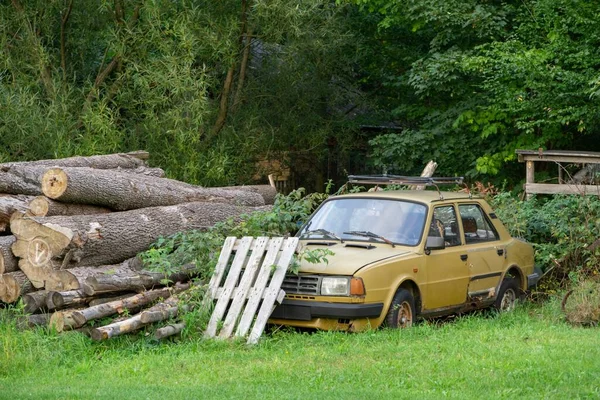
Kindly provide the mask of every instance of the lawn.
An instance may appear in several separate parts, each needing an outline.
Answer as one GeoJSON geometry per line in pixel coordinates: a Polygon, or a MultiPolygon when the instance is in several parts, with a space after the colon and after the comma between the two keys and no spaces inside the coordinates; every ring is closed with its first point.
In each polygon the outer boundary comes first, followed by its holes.
{"type": "Polygon", "coordinates": [[[311,398],[353,399],[396,397],[416,399],[533,398],[567,399],[600,397],[600,331],[596,328],[571,327],[562,321],[556,304],[550,303],[543,306],[523,306],[510,314],[477,313],[442,322],[425,322],[406,330],[380,330],[356,334],[323,332],[303,333],[278,331],[266,337],[256,347],[248,347],[242,343],[209,341],[191,337],[179,341],[157,344],[142,334],[96,344],[80,333],[56,334],[40,331],[18,332],[9,322],[0,326],[0,399],[48,398],[75,399],[105,398],[109,399],[228,398],[292,399],[311,398]]]}

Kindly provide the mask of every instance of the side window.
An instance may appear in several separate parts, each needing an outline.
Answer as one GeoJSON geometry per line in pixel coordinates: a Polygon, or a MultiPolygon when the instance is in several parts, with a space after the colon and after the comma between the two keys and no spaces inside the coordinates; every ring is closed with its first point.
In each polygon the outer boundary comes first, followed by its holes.
{"type": "Polygon", "coordinates": [[[477,205],[473,204],[467,205],[459,205],[459,211],[464,231],[465,241],[468,244],[498,240],[499,238],[498,234],[481,208],[477,205]]]}
{"type": "Polygon", "coordinates": [[[444,237],[446,247],[456,246],[461,244],[461,243],[455,211],[453,206],[443,206],[434,208],[433,217],[430,225],[429,236],[444,237]]]}

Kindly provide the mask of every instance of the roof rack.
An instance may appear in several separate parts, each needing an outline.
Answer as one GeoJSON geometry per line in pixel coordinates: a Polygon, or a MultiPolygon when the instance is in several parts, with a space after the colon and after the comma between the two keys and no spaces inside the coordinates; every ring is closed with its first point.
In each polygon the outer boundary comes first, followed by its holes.
{"type": "Polygon", "coordinates": [[[437,190],[440,196],[440,199],[444,199],[439,188],[439,185],[464,185],[470,198],[471,194],[468,187],[464,182],[464,177],[422,177],[408,176],[390,175],[384,174],[386,175],[348,175],[348,183],[359,184],[384,185],[396,184],[401,185],[411,185],[434,186],[437,190]]]}

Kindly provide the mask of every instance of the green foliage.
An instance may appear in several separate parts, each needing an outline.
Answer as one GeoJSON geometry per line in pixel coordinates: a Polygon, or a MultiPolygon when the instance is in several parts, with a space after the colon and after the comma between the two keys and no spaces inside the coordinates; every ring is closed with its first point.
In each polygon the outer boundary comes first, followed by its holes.
{"type": "Polygon", "coordinates": [[[501,193],[494,198],[492,204],[498,216],[505,224],[513,236],[524,238],[535,246],[536,254],[536,263],[546,271],[551,271],[547,283],[552,290],[587,277],[599,276],[600,250],[596,241],[600,235],[600,200],[594,196],[555,196],[546,201],[536,198],[526,201],[519,200],[508,193],[501,193]]]}
{"type": "Polygon", "coordinates": [[[435,159],[440,165],[437,173],[464,175],[479,179],[484,175],[495,178],[496,184],[506,179],[513,184],[519,171],[506,166],[515,165],[515,149],[559,148],[564,149],[595,147],[594,136],[600,126],[598,110],[598,79],[597,66],[600,59],[600,37],[599,2],[550,0],[494,2],[478,0],[459,1],[431,0],[353,0],[377,25],[377,30],[368,31],[380,42],[379,53],[372,53],[372,63],[366,66],[366,82],[381,81],[384,87],[378,92],[395,123],[404,129],[400,134],[383,134],[371,140],[373,165],[392,173],[415,173],[429,159],[435,159]]]}

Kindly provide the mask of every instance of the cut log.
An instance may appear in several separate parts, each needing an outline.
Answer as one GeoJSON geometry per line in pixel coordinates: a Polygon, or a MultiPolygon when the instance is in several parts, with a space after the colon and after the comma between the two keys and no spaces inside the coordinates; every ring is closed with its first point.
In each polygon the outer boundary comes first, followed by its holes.
{"type": "Polygon", "coordinates": [[[16,165],[8,167],[0,167],[0,193],[11,194],[33,195],[33,196],[42,194],[41,185],[41,178],[47,169],[46,167],[21,165],[16,165]]]}
{"type": "Polygon", "coordinates": [[[109,276],[120,277],[136,275],[142,264],[138,258],[131,258],[120,264],[98,266],[96,267],[77,267],[66,270],[64,269],[51,271],[45,278],[45,289],[53,291],[66,291],[82,289],[85,281],[89,278],[96,276],[109,276]]]}
{"type": "Polygon", "coordinates": [[[122,300],[129,297],[136,295],[136,293],[128,292],[120,295],[103,297],[95,298],[89,301],[88,306],[90,307],[115,301],[122,300]]]}
{"type": "Polygon", "coordinates": [[[88,156],[78,156],[66,158],[19,162],[13,162],[0,164],[0,169],[5,168],[10,168],[14,166],[29,166],[52,167],[56,166],[69,167],[84,167],[100,169],[114,169],[118,168],[125,169],[137,168],[141,166],[145,166],[145,162],[149,157],[149,153],[145,151],[133,151],[135,152],[88,156]]]}
{"type": "Polygon", "coordinates": [[[14,255],[11,250],[11,246],[15,243],[16,239],[14,236],[2,236],[0,239],[0,274],[17,271],[18,269],[18,259],[14,255]]]}
{"type": "Polygon", "coordinates": [[[32,285],[23,272],[19,271],[11,272],[0,275],[0,301],[7,303],[12,303],[18,300],[21,295],[33,291],[33,287],[32,285]]]}
{"type": "Polygon", "coordinates": [[[261,195],[249,191],[231,190],[226,190],[215,188],[205,188],[166,178],[159,179],[138,174],[130,174],[112,170],[99,170],[87,168],[51,168],[46,171],[42,178],[42,191],[49,198],[69,203],[89,204],[103,206],[119,211],[137,209],[149,207],[174,205],[194,201],[214,202],[252,206],[264,205],[264,201],[261,195]]]}
{"type": "Polygon", "coordinates": [[[68,291],[64,291],[60,292],[54,291],[44,291],[48,294],[44,298],[46,305],[49,310],[61,309],[67,306],[87,304],[90,299],[90,296],[88,296],[80,290],[72,290],[68,291]]]}
{"type": "Polygon", "coordinates": [[[138,309],[161,298],[165,299],[171,296],[172,293],[177,293],[189,288],[189,285],[181,285],[171,288],[165,288],[148,291],[122,300],[102,304],[74,312],[69,316],[74,320],[74,325],[69,323],[69,327],[80,327],[89,321],[109,316],[115,314],[138,309]]]}
{"type": "Polygon", "coordinates": [[[27,313],[33,313],[41,309],[46,309],[47,299],[49,293],[45,290],[41,290],[39,291],[35,291],[22,295],[22,299],[24,306],[24,311],[27,313]]]}
{"type": "MultiPolygon", "coordinates": [[[[14,218],[11,222],[11,230],[17,238],[11,249],[19,259],[19,267],[27,276],[36,288],[42,288],[53,270],[57,271],[80,266],[97,266],[117,263],[134,256],[146,249],[161,236],[168,236],[178,232],[196,229],[205,229],[229,218],[251,213],[255,209],[251,207],[243,207],[226,204],[197,202],[165,207],[159,207],[105,214],[77,216],[37,217],[24,217],[14,218]]],[[[66,285],[58,291],[76,289],[80,288],[66,285]]]]}
{"type": "Polygon", "coordinates": [[[181,267],[181,271],[170,275],[167,277],[161,273],[146,271],[140,271],[140,273],[133,275],[128,275],[106,274],[92,276],[86,279],[82,286],[83,291],[89,296],[103,293],[123,291],[140,291],[152,288],[162,283],[165,278],[172,282],[186,282],[198,272],[194,265],[190,264],[181,267]]]}
{"type": "Polygon", "coordinates": [[[237,190],[248,191],[260,194],[263,198],[266,205],[270,205],[274,204],[277,193],[276,187],[269,185],[245,185],[243,186],[235,186],[223,187],[220,189],[229,190],[237,190]]]}
{"type": "Polygon", "coordinates": [[[144,321],[142,317],[143,314],[150,315],[157,317],[165,317],[162,319],[157,319],[157,321],[167,319],[177,314],[177,308],[173,305],[177,302],[171,298],[164,303],[160,303],[143,312],[125,320],[112,323],[102,327],[96,328],[91,331],[91,339],[98,341],[105,340],[117,336],[135,331],[154,321],[144,321]]]}
{"type": "MultiPolygon", "coordinates": [[[[33,198],[32,196],[18,195],[0,194],[0,232],[3,232],[7,230],[9,226],[12,214],[18,211],[24,213],[28,210],[29,204],[33,198]]],[[[2,176],[2,172],[0,172],[0,176],[2,176]]]]}
{"type": "Polygon", "coordinates": [[[173,336],[181,333],[185,327],[185,323],[177,323],[175,324],[171,324],[161,328],[157,329],[155,333],[155,338],[156,340],[160,340],[170,336],[173,336]]]}
{"type": "Polygon", "coordinates": [[[112,212],[108,208],[90,205],[66,203],[55,201],[44,196],[37,196],[29,202],[28,207],[29,215],[38,217],[49,216],[61,216],[84,215],[102,214],[112,212]]]}
{"type": "Polygon", "coordinates": [[[64,311],[58,311],[53,313],[50,318],[49,326],[54,329],[58,332],[61,332],[74,329],[79,328],[74,320],[73,315],[77,310],[66,310],[64,311]]]}
{"type": "Polygon", "coordinates": [[[48,326],[50,320],[51,314],[47,313],[42,314],[37,314],[33,315],[19,316],[16,321],[17,328],[22,330],[34,328],[38,326],[48,326]]]}
{"type": "Polygon", "coordinates": [[[175,305],[171,306],[165,304],[163,307],[146,310],[140,313],[140,321],[145,324],[149,324],[152,323],[166,320],[175,317],[181,312],[187,312],[187,307],[182,306],[180,307],[175,305]]]}

